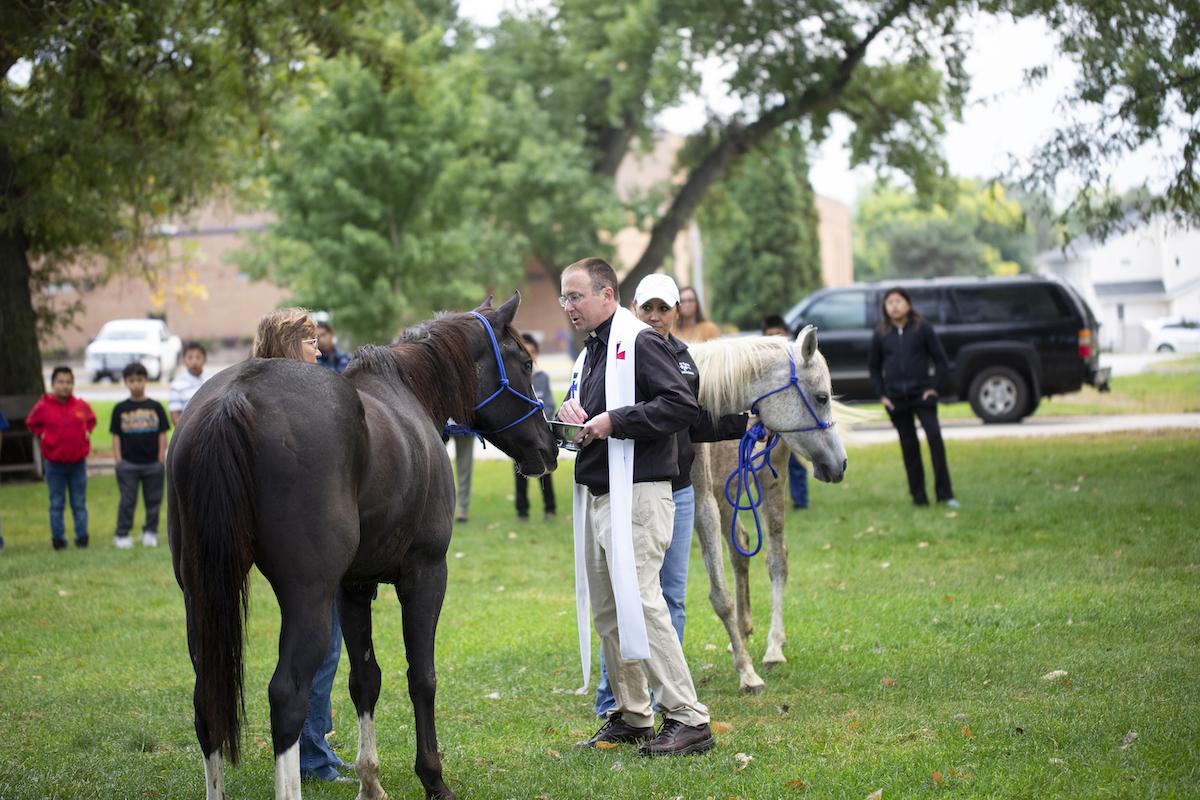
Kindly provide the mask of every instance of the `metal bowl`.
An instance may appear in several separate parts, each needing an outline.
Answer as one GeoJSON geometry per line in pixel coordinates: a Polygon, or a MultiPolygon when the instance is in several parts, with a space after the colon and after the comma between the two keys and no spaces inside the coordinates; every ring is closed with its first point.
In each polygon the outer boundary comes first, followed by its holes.
{"type": "Polygon", "coordinates": [[[561,448],[576,452],[580,450],[580,445],[573,442],[583,429],[583,425],[559,421],[550,421],[549,423],[553,434],[558,441],[561,448]]]}

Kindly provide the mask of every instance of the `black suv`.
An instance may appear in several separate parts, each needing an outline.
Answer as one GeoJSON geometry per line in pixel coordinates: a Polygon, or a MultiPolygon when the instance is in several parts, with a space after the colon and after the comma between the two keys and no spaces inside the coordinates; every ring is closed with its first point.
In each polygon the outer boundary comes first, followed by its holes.
{"type": "Polygon", "coordinates": [[[878,323],[883,292],[900,285],[911,295],[914,308],[933,324],[951,363],[943,399],[967,399],[984,422],[1015,422],[1034,412],[1042,397],[1076,391],[1086,382],[1103,391],[1108,389],[1109,370],[1099,368],[1098,322],[1084,300],[1069,285],[1051,278],[1022,276],[1009,278],[947,278],[867,283],[816,292],[785,313],[785,319],[794,331],[810,323],[820,330],[820,349],[829,363],[835,392],[846,400],[877,400],[869,379],[868,358],[874,328],[878,323]]]}

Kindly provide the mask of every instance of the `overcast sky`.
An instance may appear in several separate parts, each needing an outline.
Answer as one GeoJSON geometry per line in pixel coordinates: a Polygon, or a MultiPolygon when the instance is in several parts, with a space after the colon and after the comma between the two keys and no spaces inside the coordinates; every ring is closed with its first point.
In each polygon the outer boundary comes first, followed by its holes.
{"type": "MultiPolygon", "coordinates": [[[[951,123],[943,146],[952,172],[963,177],[990,177],[1001,173],[1009,165],[1010,155],[1027,156],[1065,118],[1057,104],[1077,73],[1073,64],[1057,54],[1055,41],[1040,21],[1011,22],[988,17],[974,28],[974,49],[968,59],[967,70],[972,79],[971,95],[961,123],[951,123]],[[1022,78],[1026,69],[1041,64],[1050,65],[1049,77],[1037,86],[1027,86],[1022,78]]],[[[874,172],[866,168],[850,170],[844,144],[850,125],[841,119],[832,136],[812,158],[810,179],[818,192],[850,204],[873,179],[874,172]]],[[[664,129],[685,135],[703,124],[708,106],[720,113],[732,110],[733,103],[724,90],[719,66],[704,69],[702,95],[688,98],[681,106],[663,113],[658,121],[664,129]]],[[[1127,158],[1114,172],[1114,184],[1125,189],[1146,177],[1161,177],[1163,167],[1152,151],[1127,158]]],[[[501,8],[526,6],[539,0],[460,0],[460,12],[480,24],[493,25],[501,8]]]]}

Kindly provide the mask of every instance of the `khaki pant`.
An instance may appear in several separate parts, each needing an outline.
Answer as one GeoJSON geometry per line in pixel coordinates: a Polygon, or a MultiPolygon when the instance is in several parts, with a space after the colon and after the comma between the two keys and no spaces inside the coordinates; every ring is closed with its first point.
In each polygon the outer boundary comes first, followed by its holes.
{"type": "Polygon", "coordinates": [[[609,494],[597,497],[588,492],[586,515],[586,564],[594,623],[600,637],[609,678],[616,702],[616,712],[621,714],[626,723],[635,727],[651,727],[655,723],[650,690],[667,716],[693,726],[708,723],[708,709],[698,701],[692,679],[662,593],[659,576],[664,554],[672,539],[674,507],[670,482],[633,483],[632,509],[633,547],[650,654],[647,661],[625,661],[620,654],[616,608],[609,571],[608,551],[611,543],[609,494]]]}

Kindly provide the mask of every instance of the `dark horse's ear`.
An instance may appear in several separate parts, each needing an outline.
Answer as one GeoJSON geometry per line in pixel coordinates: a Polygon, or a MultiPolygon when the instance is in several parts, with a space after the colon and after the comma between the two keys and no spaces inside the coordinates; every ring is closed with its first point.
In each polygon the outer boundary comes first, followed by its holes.
{"type": "Polygon", "coordinates": [[[493,308],[493,295],[489,294],[484,300],[477,308],[477,310],[487,310],[493,308]]]}
{"type": "Polygon", "coordinates": [[[507,301],[498,308],[491,319],[493,326],[497,331],[501,331],[512,322],[520,302],[520,295],[518,290],[507,301]]]}

